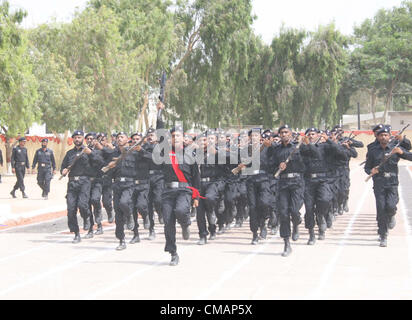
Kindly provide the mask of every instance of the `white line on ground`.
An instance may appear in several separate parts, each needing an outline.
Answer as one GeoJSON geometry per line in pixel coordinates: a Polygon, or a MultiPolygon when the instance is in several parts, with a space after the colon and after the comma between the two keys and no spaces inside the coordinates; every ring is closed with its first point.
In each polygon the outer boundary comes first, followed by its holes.
{"type": "MultiPolygon", "coordinates": [[[[333,273],[337,262],[339,258],[342,253],[345,244],[352,231],[352,228],[354,223],[361,211],[364,205],[366,199],[370,191],[369,187],[365,187],[364,191],[356,209],[356,210],[352,216],[343,236],[339,243],[339,247],[335,254],[330,261],[326,266],[318,285],[313,292],[309,295],[309,299],[319,299],[324,291],[324,287],[333,273]]],[[[367,183],[371,185],[371,182],[367,183]]]]}

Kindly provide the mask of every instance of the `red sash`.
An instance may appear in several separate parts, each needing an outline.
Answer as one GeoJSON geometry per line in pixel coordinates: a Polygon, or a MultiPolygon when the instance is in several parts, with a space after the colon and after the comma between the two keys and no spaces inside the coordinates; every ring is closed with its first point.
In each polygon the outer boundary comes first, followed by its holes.
{"type": "MultiPolygon", "coordinates": [[[[178,165],[177,158],[175,153],[173,150],[169,153],[169,157],[171,161],[172,167],[179,181],[179,182],[183,182],[188,183],[188,182],[183,173],[180,169],[178,165]]],[[[192,199],[197,199],[198,197],[203,199],[207,199],[206,198],[201,196],[199,190],[193,187],[188,186],[186,187],[192,190],[192,199]]]]}

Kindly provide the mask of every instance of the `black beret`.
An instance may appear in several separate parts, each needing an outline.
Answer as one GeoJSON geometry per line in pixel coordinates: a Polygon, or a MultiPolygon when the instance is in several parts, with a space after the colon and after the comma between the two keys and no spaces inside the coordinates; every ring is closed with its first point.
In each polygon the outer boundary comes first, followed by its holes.
{"type": "Polygon", "coordinates": [[[94,132],[89,132],[91,133],[87,133],[85,137],[86,139],[90,136],[93,136],[91,137],[96,138],[96,133],[94,132]]]}
{"type": "Polygon", "coordinates": [[[46,138],[45,138],[40,141],[42,142],[46,142],[50,141],[46,138]]]}
{"type": "Polygon", "coordinates": [[[305,131],[305,135],[306,135],[310,132],[317,132],[318,134],[318,129],[313,127],[310,128],[309,128],[305,131]]]}
{"type": "Polygon", "coordinates": [[[262,133],[261,137],[264,139],[272,138],[271,137],[271,133],[268,132],[264,133],[266,132],[262,133]]]}
{"type": "Polygon", "coordinates": [[[73,132],[72,137],[73,138],[76,136],[81,135],[79,136],[84,136],[84,132],[80,130],[77,130],[73,132]]]}
{"type": "Polygon", "coordinates": [[[385,126],[382,126],[384,127],[376,131],[377,135],[379,135],[383,133],[388,133],[389,135],[391,131],[390,128],[389,128],[385,126]]]}
{"type": "Polygon", "coordinates": [[[124,136],[128,137],[128,134],[124,132],[119,132],[116,134],[116,138],[120,135],[126,135],[124,136]]]}
{"type": "Polygon", "coordinates": [[[131,134],[130,138],[131,137],[132,138],[137,135],[138,136],[143,137],[143,134],[139,132],[138,132],[131,134]]]}
{"type": "Polygon", "coordinates": [[[383,128],[385,126],[383,124],[379,124],[375,126],[372,130],[374,132],[375,132],[383,128]]]}
{"type": "Polygon", "coordinates": [[[288,126],[290,125],[285,124],[281,126],[278,130],[279,134],[282,129],[287,129],[291,131],[293,130],[288,126]]]}
{"type": "Polygon", "coordinates": [[[97,136],[97,138],[103,138],[107,137],[106,133],[98,133],[97,136]]]}
{"type": "Polygon", "coordinates": [[[335,125],[332,129],[331,131],[334,132],[335,131],[342,130],[342,129],[341,125],[335,125]]]}
{"type": "Polygon", "coordinates": [[[24,137],[22,137],[18,139],[19,142],[24,141],[26,141],[26,138],[24,137]]]}
{"type": "Polygon", "coordinates": [[[152,133],[156,131],[155,129],[151,127],[152,128],[149,128],[147,132],[148,134],[152,133]]]}

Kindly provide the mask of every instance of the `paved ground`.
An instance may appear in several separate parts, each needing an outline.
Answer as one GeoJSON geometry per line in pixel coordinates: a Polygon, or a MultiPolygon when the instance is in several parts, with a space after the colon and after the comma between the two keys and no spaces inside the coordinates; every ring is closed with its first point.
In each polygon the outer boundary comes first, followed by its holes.
{"type": "MultiPolygon", "coordinates": [[[[365,184],[365,174],[355,162],[352,167],[352,183],[350,199],[350,212],[338,217],[332,229],[328,230],[325,241],[317,241],[315,246],[306,246],[308,235],[302,224],[300,239],[292,244],[293,252],[289,258],[282,258],[283,242],[278,236],[269,236],[257,246],[250,245],[251,237],[248,224],[239,229],[232,229],[202,247],[195,245],[198,237],[196,223],[191,224],[192,235],[190,241],[183,241],[178,226],[178,251],[181,259],[178,267],[168,267],[170,256],[164,252],[164,237],[162,226],[156,225],[157,238],[153,241],[147,240],[148,230],[141,230],[141,243],[129,245],[125,251],[116,252],[117,241],[114,235],[114,225],[105,224],[103,235],[86,240],[76,245],[72,244],[73,235],[67,232],[67,217],[62,217],[46,222],[25,221],[31,225],[3,228],[0,232],[0,272],[3,276],[0,285],[0,299],[197,299],[412,299],[412,239],[411,235],[412,211],[412,171],[406,167],[401,167],[401,200],[398,205],[397,226],[390,232],[387,248],[380,248],[376,231],[375,207],[371,181],[365,184]]],[[[57,193],[52,194],[49,201],[40,200],[38,187],[33,183],[27,183],[30,199],[6,200],[13,178],[6,177],[0,187],[1,205],[10,204],[12,214],[16,216],[29,212],[64,205],[65,181],[52,180],[57,193]]],[[[127,241],[133,236],[128,233],[127,241]]]]}

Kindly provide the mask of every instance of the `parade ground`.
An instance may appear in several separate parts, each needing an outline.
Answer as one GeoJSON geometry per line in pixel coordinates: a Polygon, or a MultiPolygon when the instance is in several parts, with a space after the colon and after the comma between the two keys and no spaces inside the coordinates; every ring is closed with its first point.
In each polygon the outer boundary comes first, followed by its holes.
{"type": "MultiPolygon", "coordinates": [[[[198,236],[195,218],[192,218],[191,237],[187,242],[182,239],[181,228],[177,226],[177,243],[180,262],[178,266],[169,267],[170,255],[164,251],[163,225],[159,225],[156,217],[156,240],[147,240],[148,232],[139,219],[141,243],[133,244],[128,243],[132,237],[132,231],[126,231],[127,250],[115,251],[118,242],[114,234],[115,224],[109,224],[104,210],[104,234],[72,244],[73,234],[68,232],[65,199],[67,179],[58,180],[59,175],[53,179],[49,200],[43,200],[34,175],[27,175],[25,181],[29,199],[22,199],[20,191],[16,192],[18,199],[12,199],[9,193],[15,182],[15,176],[4,176],[0,185],[0,276],[0,300],[29,299],[59,299],[102,300],[138,299],[159,300],[257,299],[261,300],[308,299],[399,299],[410,300],[412,295],[412,170],[410,163],[401,161],[399,166],[400,174],[399,201],[395,228],[389,232],[387,248],[380,248],[378,239],[375,202],[371,181],[365,182],[366,175],[358,162],[351,162],[351,185],[349,203],[350,212],[337,217],[332,229],[327,229],[325,241],[317,240],[314,246],[307,246],[308,232],[301,223],[299,241],[291,242],[292,254],[286,258],[282,257],[283,242],[279,235],[270,234],[256,246],[251,245],[252,235],[247,221],[241,228],[232,228],[204,246],[197,245],[198,236]]],[[[84,226],[79,215],[79,226],[84,226]]],[[[301,210],[303,219],[304,206],[301,210]]]]}

